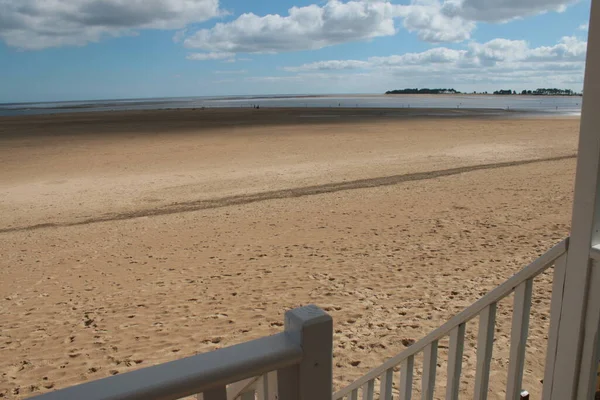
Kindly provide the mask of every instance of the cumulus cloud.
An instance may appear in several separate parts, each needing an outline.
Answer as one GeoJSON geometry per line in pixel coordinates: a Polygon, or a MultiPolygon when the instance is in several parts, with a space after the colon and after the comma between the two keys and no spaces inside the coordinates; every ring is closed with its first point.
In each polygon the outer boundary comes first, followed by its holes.
{"type": "Polygon", "coordinates": [[[394,19],[395,6],[386,1],[351,1],[344,3],[337,0],[331,0],[322,7],[315,5],[291,8],[287,16],[274,15],[258,16],[252,13],[247,13],[228,23],[219,23],[210,29],[202,29],[189,37],[183,42],[187,47],[213,51],[243,52],[250,53],[262,53],[317,49],[336,44],[353,41],[366,40],[382,36],[390,36],[395,34],[394,19]]]}
{"type": "Polygon", "coordinates": [[[483,44],[476,43],[472,43],[469,45],[470,51],[468,54],[468,59],[476,60],[478,65],[485,66],[489,66],[494,65],[498,62],[522,60],[529,49],[527,42],[519,40],[495,39],[483,44]]]}
{"type": "Polygon", "coordinates": [[[406,53],[402,55],[394,55],[386,57],[373,57],[369,58],[369,62],[374,66],[385,66],[408,65],[439,64],[443,64],[457,62],[463,57],[466,52],[465,50],[456,50],[442,47],[430,49],[419,53],[406,53]]]}
{"type": "Polygon", "coordinates": [[[369,67],[370,65],[367,61],[349,60],[329,60],[327,61],[321,61],[313,63],[307,64],[302,65],[297,67],[284,67],[284,70],[291,72],[312,71],[334,70],[338,70],[357,69],[369,67]]]}
{"type": "Polygon", "coordinates": [[[180,29],[193,22],[201,22],[223,14],[219,7],[219,0],[16,0],[0,0],[0,37],[7,45],[23,49],[32,50],[69,45],[84,45],[90,42],[95,42],[104,37],[127,35],[141,29],[180,29]]]}
{"type": "Polygon", "coordinates": [[[235,53],[227,52],[211,52],[207,53],[192,53],[185,57],[189,60],[205,61],[208,60],[223,60],[230,61],[228,60],[234,61],[235,57],[235,53]]]}
{"type": "Polygon", "coordinates": [[[480,21],[495,22],[511,20],[511,19],[533,15],[549,11],[555,11],[562,12],[570,4],[578,0],[445,0],[442,5],[443,12],[447,15],[452,16],[458,16],[473,21],[480,21]]]}
{"type": "Polygon", "coordinates": [[[247,77],[245,81],[264,83],[291,83],[313,84],[319,81],[332,83],[331,82],[336,81],[345,84],[347,84],[348,79],[357,80],[363,80],[373,77],[368,73],[358,73],[344,74],[332,73],[311,72],[307,73],[299,73],[294,75],[280,76],[259,76],[247,77]]]}
{"type": "Polygon", "coordinates": [[[379,37],[394,36],[401,27],[416,34],[423,41],[436,43],[469,41],[478,21],[499,22],[553,10],[559,11],[575,0],[412,0],[406,5],[393,4],[391,0],[328,0],[322,3],[290,8],[287,15],[245,13],[231,21],[217,24],[208,29],[192,30],[190,24],[204,21],[224,14],[219,5],[219,0],[0,0],[0,38],[10,46],[31,50],[68,45],[83,45],[108,37],[135,34],[138,30],[149,29],[177,30],[172,39],[177,43],[182,43],[188,48],[201,50],[208,54],[225,53],[275,53],[289,51],[312,50],[343,43],[369,40],[379,37]]]}
{"type": "MultiPolygon", "coordinates": [[[[342,77],[345,70],[363,70],[376,76],[389,75],[409,79],[423,79],[425,85],[430,85],[434,82],[460,84],[480,82],[532,82],[547,79],[546,85],[554,85],[561,82],[570,84],[582,81],[586,50],[586,42],[574,37],[564,37],[552,46],[531,47],[524,41],[518,40],[496,39],[483,43],[471,42],[463,49],[452,49],[444,47],[433,48],[419,53],[408,53],[383,57],[372,57],[365,60],[343,60],[321,61],[283,69],[289,72],[311,72],[318,73],[323,71],[338,70],[342,77]]],[[[288,79],[299,79],[296,75],[288,79]]],[[[418,81],[407,83],[412,86],[418,81]]]]}
{"type": "Polygon", "coordinates": [[[559,43],[553,46],[542,46],[531,50],[528,54],[528,59],[539,61],[577,61],[584,62],[587,48],[587,42],[581,40],[575,37],[563,37],[559,42],[559,43]]]}
{"type": "Polygon", "coordinates": [[[216,24],[213,28],[200,30],[184,39],[185,46],[212,52],[258,53],[275,53],[289,51],[312,50],[342,43],[368,40],[378,37],[395,35],[398,29],[395,22],[400,21],[405,29],[416,34],[421,40],[434,43],[449,42],[460,42],[470,39],[478,21],[498,22],[552,10],[561,10],[574,0],[413,0],[407,5],[392,4],[389,0],[329,0],[322,6],[314,4],[303,7],[294,7],[288,10],[288,15],[272,14],[261,16],[248,12],[229,22],[216,24]]]}
{"type": "Polygon", "coordinates": [[[416,32],[419,38],[424,41],[431,42],[458,42],[466,40],[470,38],[471,33],[475,28],[475,23],[472,21],[467,21],[458,14],[450,11],[447,4],[445,5],[435,0],[414,0],[410,5],[402,6],[398,6],[396,10],[397,15],[403,17],[403,26],[410,32],[416,32]]]}
{"type": "Polygon", "coordinates": [[[580,30],[584,31],[588,31],[589,27],[589,23],[583,23],[585,24],[581,24],[578,28],[580,30]]]}
{"type": "Polygon", "coordinates": [[[335,60],[321,61],[304,64],[299,66],[285,67],[283,69],[289,72],[303,72],[314,71],[337,70],[368,69],[379,67],[386,67],[404,65],[441,64],[458,62],[467,51],[450,49],[441,47],[443,48],[435,48],[419,53],[406,53],[402,55],[395,55],[383,57],[369,57],[366,61],[360,60],[335,60]]]}
{"type": "Polygon", "coordinates": [[[227,23],[218,23],[211,29],[202,29],[186,39],[184,43],[187,47],[213,51],[224,51],[254,53],[262,53],[318,49],[340,43],[370,39],[382,36],[391,36],[395,34],[394,19],[395,6],[385,1],[350,1],[346,3],[336,0],[331,0],[322,7],[313,4],[306,7],[292,7],[287,16],[273,15],[260,16],[250,13],[242,15],[235,20],[227,23]]]}

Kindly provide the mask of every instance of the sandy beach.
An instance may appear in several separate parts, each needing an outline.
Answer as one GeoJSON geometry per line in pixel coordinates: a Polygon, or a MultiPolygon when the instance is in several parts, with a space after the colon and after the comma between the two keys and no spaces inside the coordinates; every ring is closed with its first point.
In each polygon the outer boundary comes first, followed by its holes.
{"type": "MultiPolygon", "coordinates": [[[[0,118],[0,398],[17,399],[227,346],[281,331],[285,310],[312,303],[326,309],[334,318],[334,387],[339,389],[433,330],[569,234],[579,118],[515,118],[510,113],[492,118],[468,109],[443,111],[340,109],[239,110],[184,110],[80,114],[0,118]]],[[[534,399],[540,397],[549,315],[551,274],[544,274],[535,280],[524,384],[534,399]]],[[[490,399],[504,398],[512,301],[511,296],[500,303],[490,386],[490,399]]],[[[467,326],[461,392],[466,399],[473,390],[477,320],[467,326]]],[[[444,398],[446,342],[441,341],[436,398],[444,398]]],[[[415,371],[419,377],[422,360],[416,358],[415,371]]],[[[414,395],[420,392],[420,381],[415,379],[414,395]]]]}

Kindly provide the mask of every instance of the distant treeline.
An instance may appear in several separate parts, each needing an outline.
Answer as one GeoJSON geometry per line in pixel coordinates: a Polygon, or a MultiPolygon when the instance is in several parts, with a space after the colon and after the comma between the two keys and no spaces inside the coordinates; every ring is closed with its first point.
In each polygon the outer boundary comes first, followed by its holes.
{"type": "MultiPolygon", "coordinates": [[[[522,90],[520,94],[523,95],[534,95],[557,96],[581,96],[582,94],[569,89],[545,88],[539,88],[535,90],[522,90]]],[[[500,90],[492,92],[495,95],[517,95],[517,92],[509,89],[510,90],[500,90]]]]}
{"type": "MultiPolygon", "coordinates": [[[[498,90],[493,92],[494,95],[534,95],[557,96],[582,96],[582,93],[577,93],[570,89],[546,88],[539,88],[535,90],[523,90],[519,93],[513,90],[508,89],[506,90],[498,90]]],[[[462,94],[461,92],[456,90],[453,88],[424,88],[420,89],[416,88],[407,88],[405,89],[399,89],[387,91],[385,94],[462,94]]],[[[474,94],[488,94],[487,90],[486,92],[471,92],[474,94]]]]}
{"type": "Polygon", "coordinates": [[[384,94],[458,94],[462,93],[452,88],[448,89],[444,88],[436,88],[432,89],[428,88],[424,88],[420,89],[416,88],[412,89],[413,88],[400,89],[388,91],[384,94]]]}

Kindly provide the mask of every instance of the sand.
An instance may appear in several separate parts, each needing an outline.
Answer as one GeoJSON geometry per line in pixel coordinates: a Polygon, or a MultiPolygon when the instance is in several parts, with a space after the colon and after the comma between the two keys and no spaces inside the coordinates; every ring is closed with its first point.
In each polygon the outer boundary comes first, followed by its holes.
{"type": "MultiPolygon", "coordinates": [[[[0,398],[21,398],[203,352],[281,331],[285,310],[314,302],[334,317],[334,387],[339,389],[431,331],[569,234],[578,122],[575,118],[490,118],[464,111],[429,118],[415,111],[365,110],[176,110],[161,111],[0,118],[0,398]]],[[[524,387],[539,398],[548,328],[551,274],[544,274],[535,280],[524,387]]],[[[489,398],[504,398],[512,302],[510,297],[500,303],[489,398]]],[[[468,325],[461,389],[466,398],[473,390],[477,319],[468,325]]],[[[441,341],[436,397],[444,398],[446,342],[441,341]]],[[[416,359],[416,375],[420,374],[421,359],[416,359]]]]}

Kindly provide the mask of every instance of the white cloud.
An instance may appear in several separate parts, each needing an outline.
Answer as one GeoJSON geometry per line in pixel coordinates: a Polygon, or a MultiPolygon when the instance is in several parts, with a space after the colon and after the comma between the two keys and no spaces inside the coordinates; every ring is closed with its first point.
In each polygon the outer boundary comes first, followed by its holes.
{"type": "Polygon", "coordinates": [[[475,28],[475,23],[471,21],[467,21],[460,16],[449,12],[443,9],[443,5],[439,2],[435,0],[414,0],[411,5],[403,6],[398,6],[396,10],[397,15],[404,18],[403,23],[404,27],[410,32],[416,32],[419,38],[424,41],[431,42],[458,42],[466,40],[470,38],[471,33],[475,28]]]}
{"type": "Polygon", "coordinates": [[[585,24],[581,24],[578,28],[579,30],[584,31],[588,31],[589,27],[589,23],[583,23],[585,24]]]}
{"type": "Polygon", "coordinates": [[[297,67],[284,67],[283,69],[290,72],[317,71],[330,70],[338,70],[357,69],[369,67],[370,65],[367,61],[349,60],[329,60],[327,61],[321,61],[313,63],[307,64],[302,65],[297,67]]]}
{"type": "Polygon", "coordinates": [[[186,34],[186,30],[184,29],[183,29],[176,32],[175,33],[172,39],[174,43],[179,43],[185,38],[186,34]]]}
{"type": "Polygon", "coordinates": [[[294,83],[313,84],[318,81],[331,83],[336,82],[346,84],[349,78],[353,80],[371,78],[372,75],[368,73],[353,73],[349,74],[329,73],[311,72],[309,73],[299,73],[295,75],[279,76],[255,76],[246,78],[246,81],[265,83],[281,83],[285,82],[290,83],[294,83]]]}
{"type": "Polygon", "coordinates": [[[542,46],[531,50],[528,55],[528,60],[545,61],[577,61],[584,62],[587,48],[587,42],[581,40],[575,37],[563,37],[559,42],[559,43],[553,46],[542,46]]]}
{"type": "Polygon", "coordinates": [[[314,4],[308,6],[291,8],[285,16],[274,14],[260,16],[247,12],[231,22],[216,24],[213,28],[200,30],[190,35],[184,42],[187,47],[212,52],[256,53],[276,53],[290,51],[312,50],[342,43],[367,40],[379,37],[396,35],[396,21],[400,19],[405,29],[416,34],[421,40],[434,43],[447,42],[460,42],[470,39],[478,21],[504,21],[515,18],[553,10],[561,10],[574,0],[413,0],[407,5],[392,4],[389,0],[329,0],[322,6],[314,4]]]}
{"type": "Polygon", "coordinates": [[[299,81],[302,77],[298,75],[293,75],[295,76],[261,76],[249,77],[245,80],[252,82],[272,83],[283,82],[292,82],[299,81]]]}
{"type": "Polygon", "coordinates": [[[386,66],[409,65],[438,64],[443,64],[456,62],[460,60],[466,52],[465,50],[457,50],[442,47],[438,48],[433,48],[420,53],[406,53],[402,55],[396,55],[385,57],[373,57],[369,58],[369,62],[374,66],[386,66]]]}
{"type": "Polygon", "coordinates": [[[90,42],[96,42],[105,37],[111,37],[131,34],[140,29],[180,29],[193,22],[202,22],[223,14],[219,7],[219,0],[71,0],[0,0],[0,39],[10,46],[30,50],[69,45],[84,45],[90,42]]]}
{"type": "MultiPolygon", "coordinates": [[[[290,8],[287,15],[271,14],[259,16],[252,13],[246,13],[229,22],[216,24],[213,28],[190,31],[190,24],[204,21],[224,14],[219,5],[219,0],[0,0],[0,38],[10,46],[30,50],[69,45],[83,45],[109,37],[135,34],[138,30],[149,29],[177,30],[173,36],[174,42],[206,52],[201,54],[248,53],[272,53],[318,49],[347,42],[366,41],[379,37],[395,35],[400,27],[416,34],[421,40],[435,43],[464,41],[470,39],[479,21],[498,22],[554,10],[560,11],[575,0],[412,0],[406,5],[393,4],[390,0],[326,0],[322,3],[290,8]]],[[[193,55],[191,59],[213,59],[209,58],[193,55]]],[[[224,60],[228,62],[235,60],[231,57],[224,60]]]]}
{"type": "Polygon", "coordinates": [[[468,53],[468,58],[471,58],[477,62],[480,66],[489,66],[494,65],[499,62],[522,60],[529,49],[527,42],[519,40],[495,39],[483,44],[476,43],[472,43],[469,45],[470,53],[468,53]]]}
{"type": "Polygon", "coordinates": [[[563,12],[568,5],[578,0],[444,0],[442,7],[443,11],[446,15],[457,16],[473,21],[477,21],[498,22],[537,14],[550,11],[563,12]]]}
{"type": "Polygon", "coordinates": [[[235,56],[235,53],[227,52],[211,52],[207,53],[192,53],[185,57],[189,60],[205,61],[208,60],[234,60],[235,56]]]}
{"type": "Polygon", "coordinates": [[[370,39],[383,36],[393,36],[396,32],[394,21],[396,6],[386,1],[370,1],[362,0],[343,2],[336,0],[330,0],[322,7],[315,5],[291,8],[287,16],[274,15],[258,16],[252,13],[243,14],[233,21],[226,23],[219,23],[210,29],[202,29],[189,37],[183,42],[187,47],[201,49],[207,51],[257,53],[269,53],[317,49],[336,44],[370,39]]]}
{"type": "Polygon", "coordinates": [[[246,74],[247,72],[247,70],[242,69],[240,70],[218,70],[214,71],[214,74],[223,75],[233,75],[246,74]]]}
{"type": "MultiPolygon", "coordinates": [[[[383,57],[372,57],[365,60],[341,60],[321,61],[283,69],[289,72],[313,72],[339,70],[338,76],[348,76],[342,70],[364,70],[373,77],[391,76],[395,82],[404,80],[404,85],[413,87],[418,83],[427,87],[436,84],[444,86],[469,84],[486,82],[497,83],[509,83],[520,82],[527,85],[537,83],[543,86],[556,86],[562,83],[571,85],[582,82],[586,48],[586,42],[573,37],[564,37],[552,46],[529,47],[527,42],[518,40],[496,39],[483,43],[470,42],[465,48],[460,50],[443,47],[434,48],[420,53],[408,53],[383,57]]],[[[300,80],[299,74],[286,77],[274,77],[281,80],[300,80]]],[[[327,75],[331,80],[333,75],[327,75]]]]}
{"type": "Polygon", "coordinates": [[[302,72],[315,71],[336,70],[369,69],[377,67],[385,67],[405,65],[420,65],[428,63],[435,64],[451,63],[456,62],[466,53],[466,50],[456,50],[445,48],[434,48],[420,53],[408,53],[401,55],[395,55],[384,57],[369,57],[366,61],[358,60],[335,60],[321,61],[290,67],[283,67],[284,70],[290,72],[302,72]]]}

